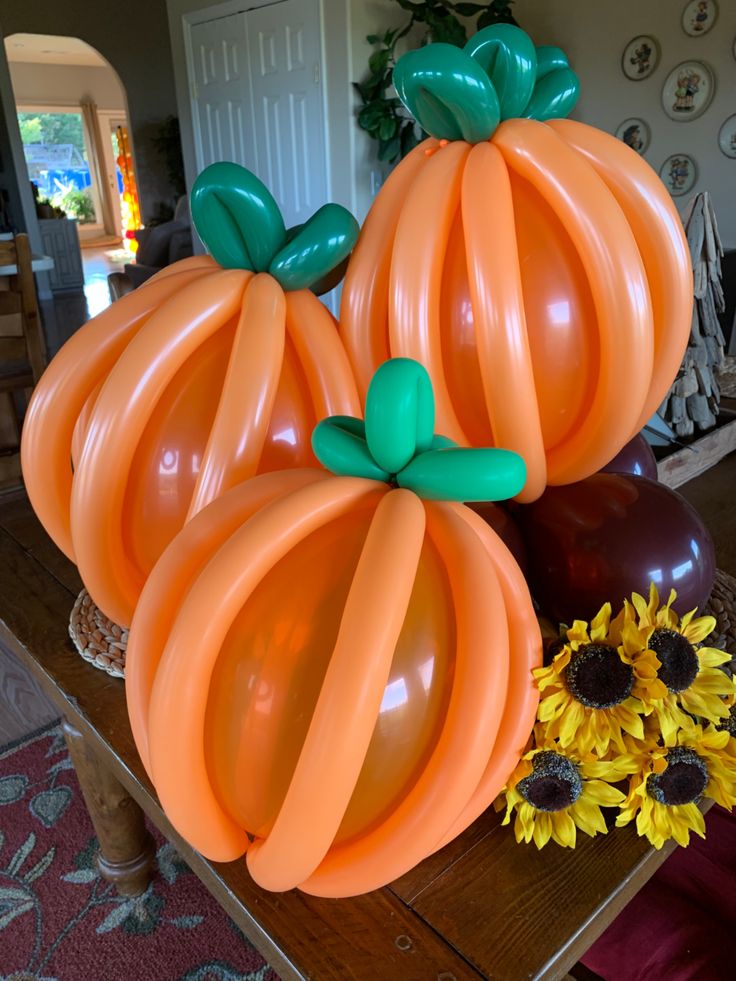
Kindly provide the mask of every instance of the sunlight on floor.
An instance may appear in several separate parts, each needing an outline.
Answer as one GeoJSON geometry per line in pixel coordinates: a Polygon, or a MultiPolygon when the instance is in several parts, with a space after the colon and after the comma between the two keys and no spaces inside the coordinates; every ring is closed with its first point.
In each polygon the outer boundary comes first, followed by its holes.
{"type": "Polygon", "coordinates": [[[105,248],[93,249],[87,248],[82,251],[85,283],[84,288],[90,318],[94,317],[111,304],[107,281],[108,274],[117,271],[122,272],[125,262],[131,261],[130,253],[122,248],[105,248]]]}

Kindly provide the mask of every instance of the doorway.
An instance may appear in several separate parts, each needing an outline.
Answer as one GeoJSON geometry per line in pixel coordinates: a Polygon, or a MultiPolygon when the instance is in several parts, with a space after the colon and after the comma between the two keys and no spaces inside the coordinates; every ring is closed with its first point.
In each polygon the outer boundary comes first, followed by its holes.
{"type": "Polygon", "coordinates": [[[34,183],[41,214],[46,217],[60,217],[64,214],[76,220],[81,243],[111,244],[124,238],[126,231],[140,226],[133,158],[127,123],[125,93],[116,72],[94,48],[77,38],[34,34],[14,34],[4,39],[29,178],[34,183]],[[125,133],[125,164],[120,166],[120,152],[114,153],[111,133],[125,133]]]}

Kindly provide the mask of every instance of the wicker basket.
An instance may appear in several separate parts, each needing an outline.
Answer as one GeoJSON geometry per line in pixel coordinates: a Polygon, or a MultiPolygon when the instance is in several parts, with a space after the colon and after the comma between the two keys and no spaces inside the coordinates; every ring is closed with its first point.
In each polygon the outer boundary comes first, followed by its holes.
{"type": "Polygon", "coordinates": [[[128,630],[120,627],[105,616],[94,603],[87,590],[83,589],[78,596],[71,613],[69,628],[69,634],[76,648],[83,658],[96,667],[114,677],[123,678],[128,635],[128,630]]]}
{"type": "MultiPolygon", "coordinates": [[[[128,631],[109,620],[95,605],[84,588],[75,602],[70,619],[69,633],[75,646],[83,658],[96,667],[115,677],[123,678],[128,631]]],[[[712,594],[703,612],[714,615],[717,622],[716,630],[708,641],[710,645],[732,653],[731,673],[736,672],[736,579],[718,569],[712,594]]]]}

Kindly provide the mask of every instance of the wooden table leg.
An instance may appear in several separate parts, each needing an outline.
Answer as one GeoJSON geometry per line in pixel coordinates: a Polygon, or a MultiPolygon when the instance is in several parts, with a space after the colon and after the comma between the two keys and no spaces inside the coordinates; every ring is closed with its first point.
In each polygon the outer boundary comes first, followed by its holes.
{"type": "Polygon", "coordinates": [[[64,735],[88,811],[95,829],[100,847],[97,857],[98,870],[104,879],[114,884],[119,894],[126,896],[135,896],[144,892],[151,878],[155,855],[154,841],[145,826],[143,811],[104,764],[86,738],[65,719],[62,725],[64,735]]]}

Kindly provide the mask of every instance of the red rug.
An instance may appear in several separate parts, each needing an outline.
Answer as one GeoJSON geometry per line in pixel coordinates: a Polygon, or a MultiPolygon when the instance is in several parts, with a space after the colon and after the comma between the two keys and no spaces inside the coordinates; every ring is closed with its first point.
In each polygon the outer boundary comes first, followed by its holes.
{"type": "Polygon", "coordinates": [[[96,842],[60,729],[53,727],[0,751],[0,981],[186,981],[278,981],[278,977],[216,903],[174,850],[153,828],[157,846],[157,872],[147,891],[140,898],[122,899],[100,878],[94,863],[96,842]]]}

